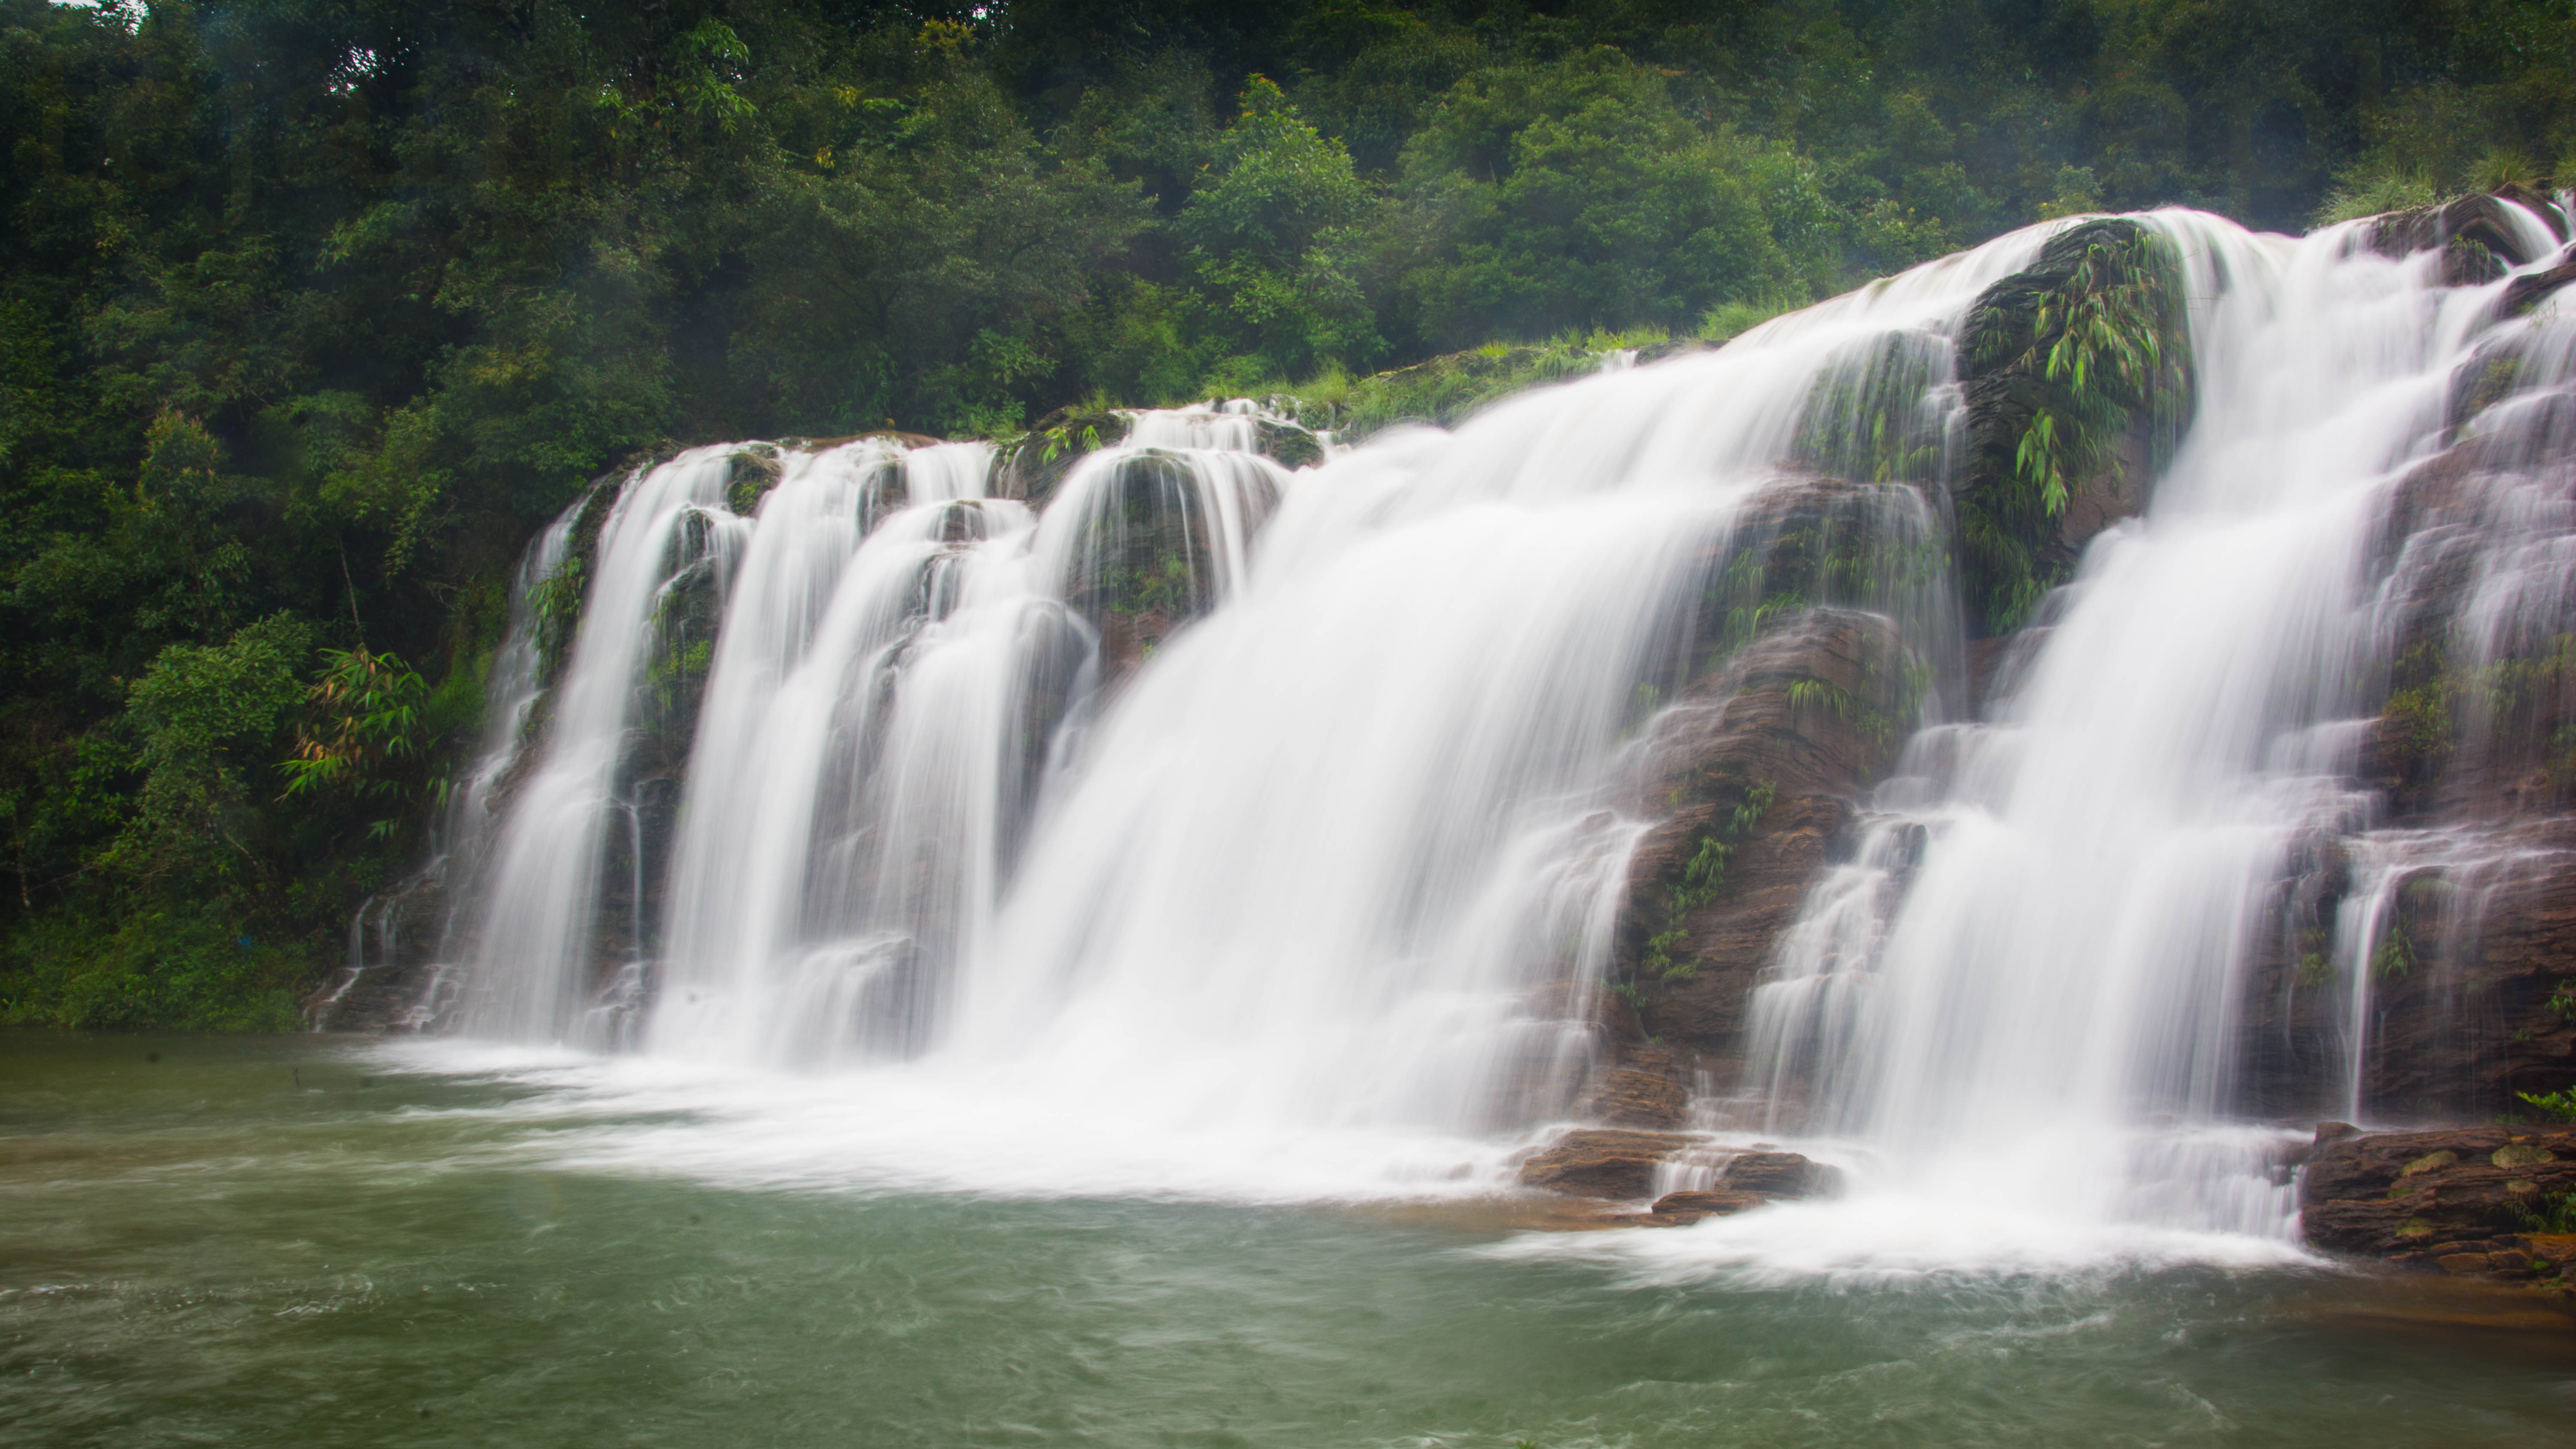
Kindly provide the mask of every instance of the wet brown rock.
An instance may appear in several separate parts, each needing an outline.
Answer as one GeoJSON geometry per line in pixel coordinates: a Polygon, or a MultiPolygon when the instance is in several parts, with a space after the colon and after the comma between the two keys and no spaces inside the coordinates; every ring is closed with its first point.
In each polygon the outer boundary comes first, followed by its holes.
{"type": "Polygon", "coordinates": [[[1685,1191],[1666,1194],[1653,1204],[1651,1214],[1658,1218],[1671,1218],[1683,1222],[1698,1221],[1710,1216],[1730,1215],[1766,1205],[1771,1199],[1751,1192],[1718,1190],[1714,1191],[1685,1191]]]}
{"type": "Polygon", "coordinates": [[[415,1011],[430,986],[450,899],[441,874],[425,872],[369,901],[353,926],[360,949],[357,961],[333,972],[301,1005],[305,1020],[317,1031],[375,1034],[415,1029],[415,1011]]]}
{"type": "Polygon", "coordinates": [[[2386,256],[2401,257],[2439,248],[2443,253],[2444,282],[2449,285],[2474,285],[2492,281],[2510,267],[2528,265],[2541,257],[2526,254],[2503,203],[2510,201],[2534,211],[2564,240],[2563,223],[2552,204],[2523,188],[2507,187],[2494,194],[2463,197],[2436,207],[2419,207],[2374,218],[2365,231],[2365,245],[2386,256]]]}
{"type": "Polygon", "coordinates": [[[1649,745],[1651,768],[1636,808],[1666,815],[1632,853],[1617,952],[1619,974],[1637,982],[1644,1030],[1709,1054],[1721,1073],[1741,1051],[1751,988],[1856,814],[1856,800],[1888,763],[1898,739],[1890,680],[1904,654],[1885,618],[1853,611],[1824,609],[1749,645],[1728,669],[1657,718],[1649,745]],[[1694,856],[1723,835],[1725,870],[1708,897],[1672,922],[1669,908],[1694,856]],[[1739,833],[1738,812],[1754,815],[1739,833]]]}
{"type": "Polygon", "coordinates": [[[2533,1234],[2525,1236],[2524,1241],[2533,1269],[2563,1272],[2569,1263],[2576,1260],[2576,1234],[2533,1234]]]}
{"type": "Polygon", "coordinates": [[[2576,1237],[2527,1235],[2549,1203],[2576,1189],[2576,1129],[2531,1130],[2488,1127],[2419,1132],[2343,1134],[2318,1142],[2301,1182],[2301,1224],[2308,1241],[2317,1247],[2460,1274],[2554,1277],[2576,1250],[2576,1237]]]}
{"type": "Polygon", "coordinates": [[[2576,257],[2545,270],[2516,277],[2505,289],[2497,305],[2497,316],[2511,317],[2525,314],[2576,280],[2576,257]]]}
{"type": "Polygon", "coordinates": [[[1681,1077],[1681,1069],[1672,1050],[1634,1044],[1590,1077],[1576,1110],[1578,1118],[1616,1127],[1667,1129],[1683,1125],[1691,1096],[1681,1077]]]}
{"type": "MultiPolygon", "coordinates": [[[[2359,744],[2356,783],[2380,795],[2389,832],[2439,832],[2448,842],[2441,858],[2384,885],[2368,972],[2370,1006],[2360,1101],[2371,1115],[2400,1121],[2483,1120],[2523,1109],[2515,1094],[2556,1092],[2576,1084],[2576,908],[2576,772],[2565,742],[2576,728],[2576,703],[2554,639],[2526,640],[2492,661],[2460,642],[2475,635],[2482,559],[2525,548],[2535,498],[2560,508],[2571,494],[2570,449],[2576,449],[2576,394],[2538,394],[2510,348],[2459,371],[2453,416],[2481,418],[2478,431],[2408,472],[2391,495],[2373,553],[2392,624],[2385,702],[2359,744]],[[2508,415],[2483,412],[2505,396],[2520,399],[2508,415]]],[[[2351,865],[2369,853],[2344,841],[2302,842],[2255,935],[2260,983],[2248,993],[2239,1050],[2251,1112],[2287,1116],[2334,1108],[2318,1091],[2347,1070],[2353,892],[2382,888],[2351,865]]]]}
{"type": "MultiPolygon", "coordinates": [[[[2402,954],[2372,964],[2373,1019],[2361,1090],[2365,1107],[2386,1117],[2482,1117],[2522,1108],[2516,1093],[2547,1093],[2576,1084],[2576,1025],[2561,1008],[2576,992],[2576,876],[2560,864],[2576,846],[2576,818],[2555,816],[2501,823],[2488,831],[2489,865],[2448,875],[2430,871],[2400,886],[2382,942],[2402,944],[2402,954]]],[[[2343,1010],[2340,991],[2269,994],[2248,1015],[2248,1057],[2274,1067],[2255,1034],[2307,1030],[2304,1013],[2343,1010]]],[[[2283,958],[2274,978],[2287,985],[2297,967],[2283,958]]]]}
{"type": "Polygon", "coordinates": [[[1570,1132],[1523,1163],[1519,1177],[1520,1185],[1581,1196],[1617,1199],[1640,1199],[1651,1195],[1656,1168],[1667,1158],[1691,1144],[1692,1139],[1675,1134],[1611,1129],[1587,1129],[1570,1132]]]}
{"type": "Polygon", "coordinates": [[[1730,1160],[1719,1174],[1718,1185],[1725,1192],[1747,1194],[1766,1199],[1791,1199],[1837,1195],[1842,1189],[1842,1176],[1839,1170],[1792,1152],[1757,1151],[1744,1153],[1730,1160]]]}

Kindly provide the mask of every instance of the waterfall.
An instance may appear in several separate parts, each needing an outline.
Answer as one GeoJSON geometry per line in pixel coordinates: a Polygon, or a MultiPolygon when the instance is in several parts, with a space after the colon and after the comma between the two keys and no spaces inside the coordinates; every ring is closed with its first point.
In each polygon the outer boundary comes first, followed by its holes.
{"type": "MultiPolygon", "coordinates": [[[[902,991],[895,941],[871,934],[809,944],[800,932],[816,867],[816,821],[826,789],[858,772],[853,735],[876,727],[879,698],[932,600],[952,610],[994,607],[988,543],[1025,536],[1031,523],[1024,507],[981,498],[990,449],[970,444],[907,453],[890,443],[866,440],[822,453],[791,455],[778,485],[761,500],[716,650],[691,760],[670,912],[671,1007],[656,1024],[658,1038],[742,1036],[746,1052],[777,1049],[762,1035],[905,1014],[835,994],[902,991]],[[727,992],[745,998],[719,1008],[709,1000],[727,992]]],[[[955,799],[940,814],[990,818],[992,800],[955,799]]]]}
{"type": "Polygon", "coordinates": [[[603,869],[621,844],[635,868],[639,800],[632,771],[638,707],[649,703],[650,671],[666,658],[659,627],[687,585],[719,572],[739,533],[719,505],[732,473],[730,449],[698,448],[643,472],[622,490],[602,525],[572,653],[553,692],[553,712],[527,779],[520,785],[487,858],[476,906],[480,926],[472,972],[475,994],[463,1010],[468,1030],[502,1036],[605,1040],[609,1033],[590,977],[603,869]]]}
{"type": "MultiPolygon", "coordinates": [[[[2143,515],[2095,541],[1990,720],[1924,731],[1879,795],[1856,858],[1821,882],[1756,1000],[1755,1094],[1773,1104],[1773,1122],[1860,1141],[1889,1180],[1948,1201],[2007,1198],[2072,1219],[2281,1235],[2293,1206],[2286,1177],[2263,1172],[2271,1141],[2227,1126],[2246,1110],[2243,1020],[2276,889],[2321,842],[2348,841],[2354,877],[2306,987],[2341,994],[2344,1040],[2312,1097],[2286,1107],[2356,1117],[2375,940],[2401,865],[2485,860],[2499,847],[2474,831],[2373,831],[2383,803],[2356,782],[2361,728],[2380,707],[2393,651],[2391,592],[2404,586],[2372,566],[2401,479],[2451,442],[2455,375],[2485,334],[2503,285],[2445,287],[2438,253],[2380,257],[2348,226],[2297,239],[2249,235],[2213,218],[2168,213],[2147,219],[2185,258],[2201,409],[2143,515]]],[[[2512,611],[2488,599],[2544,589],[2547,633],[2568,628],[2563,522],[2546,538],[2487,553],[2470,623],[2512,611]]],[[[2528,248],[2546,258],[2558,245],[2545,231],[2528,248]]]]}
{"type": "MultiPolygon", "coordinates": [[[[1651,817],[1632,808],[1634,757],[1658,700],[1709,672],[1721,571],[1746,543],[1778,531],[1776,501],[1813,477],[1803,458],[1833,435],[1802,407],[1816,378],[1875,367],[1894,338],[1942,338],[1975,293],[2033,252],[2036,234],[2009,239],[1766,327],[1726,352],[1612,373],[1505,402],[1454,435],[1415,428],[1295,474],[1248,450],[1279,424],[1246,405],[1140,414],[1031,500],[995,497],[979,445],[912,448],[884,439],[786,455],[755,506],[727,505],[728,449],[689,453],[632,481],[607,523],[555,711],[493,854],[479,946],[483,1032],[601,1042],[632,1018],[655,1053],[785,1066],[918,1060],[920,1073],[969,1070],[1102,1115],[1165,1113],[1199,1123],[1480,1133],[1561,1114],[1589,1060],[1628,851],[1651,817]],[[636,702],[671,651],[653,632],[675,589],[714,569],[720,598],[658,910],[614,878],[640,862],[636,702]],[[611,897],[649,918],[616,930],[611,897]]],[[[1931,523],[1924,495],[1900,482],[1883,493],[1920,534],[1931,523]]],[[[1923,416],[1936,442],[1956,392],[1923,416]]]]}
{"type": "MultiPolygon", "coordinates": [[[[2033,265],[2063,222],[2030,229],[1755,327],[1724,346],[1506,398],[1451,431],[1402,427],[1293,471],[1262,453],[1288,424],[1248,403],[1129,414],[1073,451],[895,439],[698,449],[630,479],[597,532],[578,630],[509,788],[475,906],[472,1031],[642,1050],[651,1062],[779,1069],[841,1084],[801,1109],[843,1150],[930,1180],[1072,1191],[1287,1182],[1339,1193],[1502,1171],[1514,1146],[1570,1114],[1602,1057],[1634,851],[1673,806],[1649,789],[1683,722],[1719,710],[1781,618],[1861,619],[1893,687],[1875,725],[1904,749],[1770,959],[1750,1005],[1745,1096],[1764,1131],[1848,1164],[1859,1190],[1960,1209],[2004,1192],[2053,1220],[2285,1238],[2289,1196],[2262,1113],[2360,1113],[2389,931],[2466,930],[2484,890],[2557,857],[2507,831],[2395,825],[2361,765],[2409,639],[2435,628],[2457,661],[2521,659],[2568,632],[2566,505],[2528,471],[2563,451],[2566,417],[2532,390],[2567,374],[2565,331],[2545,317],[2496,322],[2503,281],[2446,287],[2439,253],[2382,257],[2351,227],[2293,241],[2178,211],[2136,219],[2178,254],[2198,404],[2141,513],[2092,540],[2071,583],[2042,600],[1979,711],[1950,551],[1969,403],[1954,360],[1978,298],[2033,265]],[[2300,1042],[2248,1047],[2260,967],[2284,948],[2299,958],[2300,1042]],[[2465,437],[2493,464],[2424,503],[2420,464],[2465,437]],[[2471,362],[2519,379],[2464,412],[2471,362]],[[1765,594],[1800,549],[1815,582],[1794,600],[1765,594]],[[2290,1102],[2258,1057],[2318,1064],[2290,1102]],[[2430,870],[2452,883],[2437,924],[2418,896],[2430,870]]],[[[738,1119],[722,1152],[812,1152],[812,1133],[738,1119]]]]}

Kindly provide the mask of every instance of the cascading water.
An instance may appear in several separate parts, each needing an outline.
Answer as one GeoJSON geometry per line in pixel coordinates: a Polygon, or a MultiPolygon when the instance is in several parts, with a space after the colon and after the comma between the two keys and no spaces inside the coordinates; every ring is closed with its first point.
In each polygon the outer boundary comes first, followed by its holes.
{"type": "MultiPolygon", "coordinates": [[[[920,671],[948,638],[974,632],[977,614],[1008,613],[1027,591],[989,577],[1031,525],[1023,505],[981,498],[991,450],[971,443],[908,453],[889,443],[865,441],[823,453],[790,456],[780,483],[761,501],[716,654],[695,742],[669,912],[671,998],[655,1025],[660,1040],[727,1044],[757,1058],[831,1046],[847,1031],[906,1032],[918,1014],[909,978],[918,934],[887,918],[817,940],[808,919],[845,914],[827,876],[876,880],[905,856],[899,843],[874,872],[853,869],[845,800],[825,801],[839,783],[867,778],[866,756],[885,752],[883,705],[899,670],[920,671]],[[879,501],[899,478],[898,506],[879,501]]],[[[930,828],[973,831],[996,816],[993,769],[960,779],[952,762],[927,762],[948,788],[923,818],[930,828]]],[[[988,882],[937,881],[931,910],[978,915],[988,882]]],[[[989,689],[983,713],[941,721],[961,751],[996,741],[989,689]]],[[[990,857],[980,838],[948,856],[971,873],[990,857]]],[[[859,916],[899,916],[878,890],[859,916]]],[[[923,689],[904,688],[902,702],[913,705],[923,689]]],[[[1007,691],[1009,673],[982,681],[1007,691]]],[[[1021,621],[1000,618],[1007,640],[1021,621]]],[[[899,832],[906,820],[877,822],[899,832]]]]}
{"type": "Polygon", "coordinates": [[[988,496],[996,459],[983,443],[912,447],[887,437],[786,453],[766,445],[695,450],[632,478],[583,555],[549,554],[554,597],[580,587],[580,614],[542,738],[524,766],[516,731],[488,746],[475,789],[523,773],[458,931],[476,960],[462,1024],[477,1033],[607,1044],[647,1027],[659,1049],[777,1064],[907,1055],[929,1040],[958,962],[982,938],[1042,777],[1099,679],[1099,630],[1134,591],[1151,595],[1161,630],[1215,602],[1242,573],[1250,533],[1274,502],[1284,470],[1249,451],[1264,421],[1247,412],[1200,409],[1136,416],[1125,442],[1090,454],[1058,481],[1044,527],[1025,501],[988,496]],[[1135,534],[1136,513],[1169,525],[1135,534]]]}
{"type": "MultiPolygon", "coordinates": [[[[2279,1139],[2226,1124],[2244,1110],[2243,1018],[2273,890],[2305,842],[2355,837],[2361,888],[2344,902],[2334,976],[2309,985],[2346,993],[2353,1030],[2311,1110],[2357,1114],[2359,1029],[2372,994],[2373,933],[2394,875],[2371,865],[2479,852],[2460,835],[2367,837],[2377,801],[2354,783],[2356,747],[2388,659],[2385,592],[2369,561],[2400,475],[2446,445],[2452,376],[2495,308],[2500,287],[2443,287],[2435,253],[2399,260],[2371,254],[2350,227],[2291,241],[2180,213],[2148,219],[2185,258],[2201,397],[2199,415],[2142,517],[2096,542],[1992,724],[1937,728],[1916,738],[1853,862],[1822,883],[1756,1002],[1755,1092],[1773,1105],[1808,1103],[1807,1128],[1859,1141],[1882,1181],[1938,1203],[2014,1202],[2063,1220],[2286,1235],[2293,1203],[2286,1177],[2263,1170],[2279,1139]]],[[[2505,577],[2563,588],[2568,570],[2497,559],[2505,577]]],[[[2531,255],[2554,253],[2556,239],[2526,215],[2531,255]]]]}
{"type": "MultiPolygon", "coordinates": [[[[1254,1156],[1319,1133],[1377,1134],[1389,1147],[1335,1181],[1381,1180],[1507,1149],[1485,1135],[1562,1113],[1592,1053],[1591,994],[1604,972],[1639,816],[1629,773],[1653,702],[1711,669],[1727,561],[1778,526],[1768,507],[1846,444],[1806,400],[1819,376],[1877,375],[1894,339],[1943,336],[1969,300],[2038,245],[2016,237],[1772,325],[1727,351],[1514,399],[1455,435],[1413,430],[1295,476],[1246,451],[1272,423],[1240,408],[1149,415],[1056,480],[1040,518],[969,483],[924,491],[921,467],[946,451],[867,443],[789,462],[753,518],[706,525],[729,578],[661,915],[660,981],[645,1039],[658,1053],[778,1064],[915,1060],[873,1074],[879,1091],[974,1099],[987,1122],[1043,1116],[1197,1155],[1224,1137],[1254,1156]],[[880,506],[888,466],[907,474],[908,507],[880,506]]],[[[567,679],[637,680],[653,651],[592,641],[640,625],[656,580],[685,571],[677,523],[601,537],[600,569],[567,679]]],[[[562,906],[495,902],[484,960],[540,1005],[515,1029],[560,1035],[581,1017],[562,906]],[[534,970],[504,964],[534,939],[534,970]]],[[[612,815],[615,763],[585,741],[620,717],[566,705],[520,812],[593,821],[612,815]],[[547,806],[554,776],[581,782],[583,815],[547,806]]],[[[713,512],[712,460],[692,456],[633,484],[618,520],[713,512]]],[[[1956,398],[1942,365],[1915,422],[1937,452],[1956,398]]],[[[1902,484],[1856,486],[1927,535],[1926,500],[1902,484]]]]}
{"type": "Polygon", "coordinates": [[[634,851],[638,802],[631,770],[637,708],[649,692],[661,617],[685,586],[719,574],[738,533],[719,506],[731,474],[731,449],[701,447],[650,469],[627,485],[602,524],[578,634],[553,695],[553,715],[529,777],[518,787],[487,860],[478,899],[473,996],[463,1008],[463,1024],[473,1032],[515,1037],[606,1039],[588,973],[598,942],[602,871],[616,843],[634,851]]]}
{"type": "MultiPolygon", "coordinates": [[[[1679,713],[1702,708],[1779,601],[1743,594],[1790,535],[1844,538],[1841,582],[1803,600],[1889,614],[1916,732],[1847,863],[1818,884],[1755,1000],[1751,1081],[1771,1124],[1855,1169],[1855,1204],[1761,1214],[1658,1240],[1752,1242],[1922,1216],[1976,1239],[1975,1208],[2004,1196],[2049,1223],[2286,1236],[2274,1134],[2244,1127],[2244,1002],[2254,943],[2301,851],[2337,839],[2350,875],[2328,903],[2340,1066],[2325,1105],[2354,1100],[2385,900],[2431,857],[2490,860],[2462,837],[2379,831],[2352,760],[2385,678],[2391,600],[2411,565],[2375,566],[2395,475],[2443,444],[2454,368],[2475,348],[2520,347],[2529,378],[2564,360],[2550,323],[2488,328],[2498,287],[2441,287],[2434,258],[2386,259],[2335,233],[2293,243],[2180,212],[2141,219],[2182,255],[2200,407],[2144,517],[2105,533],[2023,643],[1993,722],[1968,724],[1959,617],[1938,561],[1966,405],[1950,361],[1972,302],[2039,255],[2050,228],[2026,231],[1757,328],[1723,348],[1512,398],[1451,433],[1402,429],[1293,475],[1253,451],[1276,424],[1244,406],[1133,416],[1126,439],[1008,490],[983,447],[870,440],[785,457],[751,517],[726,508],[728,449],[691,453],[632,482],[609,522],[546,742],[508,810],[480,914],[481,1031],[561,1040],[624,1011],[656,1060],[838,1068],[831,1097],[734,1119],[714,1153],[783,1162],[839,1152],[888,1177],[1039,1191],[1374,1192],[1490,1178],[1530,1129],[1565,1114],[1589,1065],[1633,848],[1656,816],[1637,784],[1679,713]],[[703,690],[676,713],[688,758],[667,864],[646,860],[634,716],[678,654],[656,626],[680,595],[707,598],[703,690]]],[[[2465,546],[2487,572],[2462,630],[2506,650],[2563,627],[2554,541],[2465,546]]]]}

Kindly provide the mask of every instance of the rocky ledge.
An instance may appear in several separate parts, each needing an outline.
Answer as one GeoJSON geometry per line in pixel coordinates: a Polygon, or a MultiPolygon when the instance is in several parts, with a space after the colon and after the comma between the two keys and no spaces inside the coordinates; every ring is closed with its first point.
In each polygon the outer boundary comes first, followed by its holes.
{"type": "Polygon", "coordinates": [[[2310,1245],[2331,1251],[2379,1258],[2403,1268],[2530,1284],[2563,1296],[2576,1296],[2568,1269],[2576,1260],[2576,1128],[2485,1127],[2367,1134],[2346,1124],[2321,1123],[2301,1183],[2301,1226],[2310,1245]]]}
{"type": "Polygon", "coordinates": [[[1520,1185],[1573,1196],[1633,1203],[1655,1196],[1647,1211],[1605,1215],[1600,1222],[1636,1226],[1677,1226],[1787,1200],[1838,1195],[1843,1185],[1840,1170],[1793,1152],[1723,1147],[1695,1134],[1608,1129],[1570,1131],[1522,1163],[1520,1185]],[[1708,1176],[1710,1185],[1653,1195],[1666,1164],[1686,1164],[1690,1177],[1708,1176]]]}

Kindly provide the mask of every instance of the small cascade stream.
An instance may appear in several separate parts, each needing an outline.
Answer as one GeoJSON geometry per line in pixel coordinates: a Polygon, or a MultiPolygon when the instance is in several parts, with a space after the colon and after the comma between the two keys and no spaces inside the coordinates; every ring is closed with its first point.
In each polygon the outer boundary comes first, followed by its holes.
{"type": "Polygon", "coordinates": [[[1737,659],[1781,603],[1749,592],[1782,550],[1840,541],[1797,608],[1872,617],[1906,689],[1879,726],[1908,741],[1838,864],[1817,880],[1752,999],[1745,1080],[1707,1080],[1697,1121],[1724,1142],[1760,1131],[1847,1166],[1856,1198],[1653,1237],[1763,1257],[1791,1236],[1916,1215],[1958,1253],[1980,1201],[2074,1232],[2132,1229],[2282,1250],[2291,1200],[2266,1112],[2362,1115],[2380,939],[2430,869],[2455,882],[2445,921],[2473,917],[2475,886],[2550,857],[2508,833],[2388,828],[2360,766],[2415,599],[2436,564],[2475,577],[2454,632],[2462,659],[2520,657],[2567,630],[2564,494],[2488,468],[2449,544],[2389,523],[2407,469],[2480,429],[2554,459],[2559,415],[2513,394],[2460,429],[2457,376],[2509,353],[2526,390],[2566,372],[2565,332],[2547,315],[2490,325],[2503,286],[2441,286],[2438,255],[2375,256],[2348,229],[2290,241],[2179,211],[2139,218],[2181,258],[2199,406],[2141,516],[2104,532],[2019,642],[1980,715],[1944,552],[1966,413],[1952,359],[1972,303],[2037,257],[2055,226],[2027,230],[1758,327],[1721,349],[1644,364],[1614,352],[1595,376],[1505,400],[1453,431],[1398,429],[1293,470],[1263,453],[1287,422],[1247,403],[1127,415],[1125,434],[1074,459],[896,439],[693,450],[631,478],[597,531],[579,624],[543,697],[514,665],[494,735],[471,798],[505,798],[458,934],[470,1035],[635,1050],[658,1101],[717,1112],[724,1141],[656,1137],[651,1152],[1010,1191],[1358,1195],[1490,1187],[1599,1068],[1632,852],[1668,807],[1645,791],[1677,718],[1723,706],[1737,659]],[[2289,881],[2326,879],[2306,891],[2301,990],[2332,998],[2314,1090],[2285,1105],[2248,1058],[2248,1002],[2289,881]],[[749,1073],[736,1110],[708,1107],[707,1073],[749,1073]]]}

